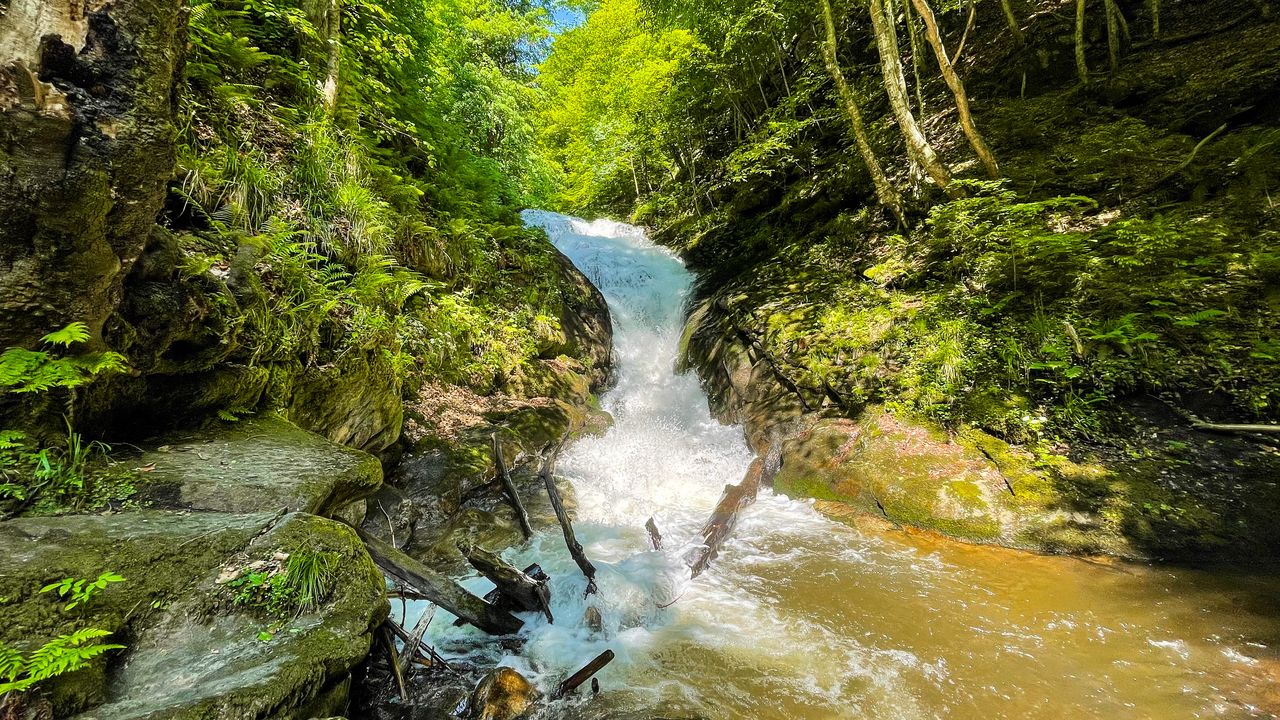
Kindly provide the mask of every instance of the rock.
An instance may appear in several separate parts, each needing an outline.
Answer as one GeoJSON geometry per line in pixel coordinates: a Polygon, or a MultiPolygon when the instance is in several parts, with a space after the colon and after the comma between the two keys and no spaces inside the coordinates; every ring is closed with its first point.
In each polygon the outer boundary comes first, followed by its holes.
{"type": "Polygon", "coordinates": [[[291,395],[286,403],[288,419],[335,442],[375,453],[385,450],[399,438],[404,419],[404,407],[395,373],[377,353],[351,352],[332,366],[307,370],[297,375],[293,382],[291,395]]]}
{"type": "Polygon", "coordinates": [[[164,507],[223,512],[244,512],[268,510],[302,511],[327,516],[378,491],[382,480],[382,469],[377,459],[363,452],[336,444],[279,418],[269,416],[219,424],[209,429],[168,436],[137,459],[139,500],[164,507]]]}
{"type": "Polygon", "coordinates": [[[466,717],[475,720],[515,720],[527,714],[539,696],[537,689],[520,673],[509,667],[499,667],[492,671],[480,681],[471,696],[466,717]]]}
{"type": "Polygon", "coordinates": [[[598,393],[609,384],[613,376],[612,325],[607,303],[602,294],[578,268],[561,252],[554,250],[557,267],[562,279],[562,295],[564,301],[559,320],[565,337],[562,346],[553,343],[541,349],[541,357],[547,358],[562,354],[580,359],[588,365],[591,379],[590,388],[598,393]]]}
{"type": "Polygon", "coordinates": [[[603,630],[603,619],[600,611],[595,605],[588,605],[584,612],[584,623],[589,630],[594,633],[601,633],[603,630]]]}
{"type": "MultiPolygon", "coordinates": [[[[784,441],[782,467],[775,479],[775,488],[786,494],[840,503],[891,521],[969,541],[1052,552],[1107,553],[1125,556],[1140,556],[1118,527],[1101,514],[1074,509],[1060,493],[1050,472],[1036,469],[1032,461],[994,437],[969,428],[955,438],[925,424],[901,418],[877,408],[870,408],[856,421],[844,419],[819,419],[784,441]]],[[[1058,472],[1104,472],[1064,461],[1058,472]]]]}
{"type": "Polygon", "coordinates": [[[120,302],[122,280],[141,253],[164,198],[175,159],[175,108],[177,69],[185,40],[184,3],[179,0],[146,0],[124,3],[84,2],[80,0],[14,0],[6,4],[0,31],[0,137],[0,167],[6,168],[0,186],[0,347],[36,345],[40,337],[75,320],[87,323],[95,345],[100,346],[103,323],[120,302]]]}
{"type": "Polygon", "coordinates": [[[252,608],[232,606],[217,598],[227,592],[215,584],[223,568],[206,573],[168,609],[136,632],[120,667],[112,674],[105,703],[77,716],[78,720],[191,720],[215,717],[230,720],[314,718],[345,710],[351,670],[368,655],[373,631],[389,613],[383,578],[350,528],[327,519],[296,513],[286,517],[245,549],[243,556],[252,559],[305,550],[336,554],[329,599],[318,609],[279,623],[252,608]],[[268,642],[259,636],[269,626],[274,633],[268,642]]]}

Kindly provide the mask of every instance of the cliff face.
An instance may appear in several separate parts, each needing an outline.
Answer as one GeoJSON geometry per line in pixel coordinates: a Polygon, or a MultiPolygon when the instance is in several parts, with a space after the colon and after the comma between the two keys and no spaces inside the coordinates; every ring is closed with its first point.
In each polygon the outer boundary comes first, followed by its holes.
{"type": "Polygon", "coordinates": [[[46,333],[74,321],[84,322],[99,345],[104,322],[121,301],[123,279],[144,248],[164,198],[175,156],[174,101],[185,34],[185,17],[180,0],[112,2],[77,0],[14,0],[0,20],[0,176],[0,346],[31,345],[46,333]]]}

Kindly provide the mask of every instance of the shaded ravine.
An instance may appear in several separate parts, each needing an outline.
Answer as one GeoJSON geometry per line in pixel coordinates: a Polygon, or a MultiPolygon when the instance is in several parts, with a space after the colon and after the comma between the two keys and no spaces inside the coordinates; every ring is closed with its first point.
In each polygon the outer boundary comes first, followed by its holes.
{"type": "MultiPolygon", "coordinates": [[[[598,568],[599,595],[583,598],[585,582],[556,533],[538,533],[527,546],[507,553],[517,566],[537,561],[552,576],[554,625],[527,614],[523,648],[513,655],[471,628],[454,628],[443,612],[431,625],[430,639],[445,655],[513,666],[547,689],[606,647],[618,658],[600,674],[601,696],[571,699],[544,712],[545,717],[858,718],[1095,717],[1099,718],[1272,717],[1280,708],[1280,661],[1274,648],[1280,641],[1280,582],[1268,575],[1092,563],[847,527],[818,514],[809,504],[762,491],[711,568],[692,583],[682,557],[726,484],[739,482],[751,458],[740,429],[715,422],[694,375],[676,375],[674,363],[691,277],[678,259],[627,225],[528,210],[525,221],[545,228],[555,244],[602,289],[613,312],[619,383],[601,401],[617,422],[605,436],[581,440],[564,453],[558,469],[577,489],[577,534],[598,568]],[[652,514],[667,539],[667,552],[651,552],[643,524],[652,514]],[[588,602],[602,611],[604,630],[594,634],[582,619],[588,602]]],[[[480,577],[466,581],[479,594],[492,587],[480,577]]],[[[423,606],[410,605],[409,625],[423,606]]]]}

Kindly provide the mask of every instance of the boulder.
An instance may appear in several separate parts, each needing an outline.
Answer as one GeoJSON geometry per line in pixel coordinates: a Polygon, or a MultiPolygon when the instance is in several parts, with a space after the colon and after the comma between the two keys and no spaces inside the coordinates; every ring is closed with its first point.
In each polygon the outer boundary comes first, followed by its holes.
{"type": "MultiPolygon", "coordinates": [[[[789,495],[839,503],[898,524],[936,532],[966,541],[1053,552],[1107,553],[1125,556],[1141,555],[1107,514],[1077,505],[1060,491],[1058,479],[1061,474],[1074,473],[1074,485],[1084,484],[1091,473],[1101,482],[1106,474],[1101,468],[1077,465],[1063,459],[1053,471],[1038,467],[1030,456],[989,435],[968,427],[954,437],[925,423],[900,417],[878,408],[869,408],[857,421],[840,418],[818,419],[783,441],[781,469],[775,479],[775,488],[789,495]]],[[[838,508],[829,514],[844,516],[838,508]]]]}
{"type": "Polygon", "coordinates": [[[472,720],[514,720],[525,716],[533,706],[539,695],[538,690],[522,675],[510,667],[499,667],[490,672],[480,681],[471,696],[466,717],[472,720]]]}
{"type": "Polygon", "coordinates": [[[288,515],[255,540],[238,557],[203,574],[178,600],[137,629],[121,662],[111,673],[104,703],[77,716],[78,720],[193,720],[216,717],[225,720],[301,720],[345,711],[351,670],[368,655],[373,631],[389,613],[383,578],[350,527],[323,518],[297,513],[288,515]],[[230,604],[228,589],[217,584],[239,563],[304,550],[331,554],[337,558],[329,582],[332,594],[315,610],[302,612],[283,622],[266,614],[262,609],[230,604]]]}
{"type": "Polygon", "coordinates": [[[304,719],[345,711],[351,669],[367,656],[373,631],[388,614],[384,580],[353,531],[341,523],[302,513],[199,513],[148,510],[115,514],[15,519],[0,524],[0,595],[5,623],[0,628],[0,641],[27,654],[55,637],[89,626],[113,633],[108,641],[127,645],[84,668],[41,683],[56,717],[75,716],[84,720],[192,720],[216,717],[227,720],[304,719]],[[314,609],[272,614],[266,607],[236,603],[236,590],[225,583],[254,562],[270,562],[301,551],[323,553],[332,558],[329,596],[314,609]],[[39,593],[40,588],[67,578],[92,580],[109,571],[124,577],[71,613],[53,593],[39,593]]]}
{"type": "Polygon", "coordinates": [[[377,459],[361,451],[334,443],[277,417],[266,416],[219,424],[208,429],[170,435],[142,453],[138,460],[137,485],[139,501],[162,507],[235,513],[268,510],[299,511],[328,516],[376,492],[381,485],[383,471],[377,459]]]}

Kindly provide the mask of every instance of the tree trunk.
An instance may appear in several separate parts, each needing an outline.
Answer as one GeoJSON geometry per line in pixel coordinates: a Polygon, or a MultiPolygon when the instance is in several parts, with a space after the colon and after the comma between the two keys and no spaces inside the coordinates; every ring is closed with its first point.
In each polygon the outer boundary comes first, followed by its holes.
{"type": "Polygon", "coordinates": [[[895,30],[895,23],[885,9],[884,0],[870,0],[870,12],[882,69],[883,82],[896,120],[902,132],[909,155],[939,187],[946,189],[951,181],[951,172],[939,158],[918,124],[908,105],[908,97],[895,30]]]}
{"type": "Polygon", "coordinates": [[[495,471],[502,484],[515,513],[519,525],[525,540],[531,539],[533,532],[527,514],[504,460],[497,432],[491,435],[492,452],[495,464],[495,471]]]}
{"type": "Polygon", "coordinates": [[[830,0],[822,0],[826,39],[822,46],[826,68],[835,85],[842,105],[853,129],[856,144],[873,182],[878,201],[891,212],[900,225],[905,223],[901,197],[889,181],[870,144],[859,105],[840,68],[837,53],[837,40],[830,0]]]}
{"type": "Polygon", "coordinates": [[[926,37],[934,52],[942,75],[954,96],[962,129],[972,148],[986,169],[989,176],[994,180],[1000,177],[999,166],[973,121],[965,88],[947,55],[933,11],[925,0],[910,0],[926,25],[926,37]]]}
{"type": "Polygon", "coordinates": [[[1104,0],[1104,12],[1106,21],[1107,33],[1109,66],[1110,72],[1114,75],[1118,69],[1118,61],[1120,45],[1120,30],[1116,15],[1119,11],[1113,0],[1104,0]]]}
{"type": "Polygon", "coordinates": [[[914,86],[917,103],[917,110],[922,116],[926,114],[926,108],[923,97],[921,64],[917,26],[911,12],[911,3],[907,2],[904,6],[904,19],[908,27],[908,34],[912,59],[914,86]]]}
{"type": "Polygon", "coordinates": [[[493,582],[498,592],[499,599],[495,604],[505,609],[509,605],[520,611],[538,612],[544,614],[550,623],[554,622],[550,606],[550,593],[547,583],[536,579],[501,559],[501,557],[480,547],[467,543],[458,544],[459,550],[472,566],[482,575],[493,582]]]}
{"type": "Polygon", "coordinates": [[[1160,36],[1160,0],[1148,0],[1148,4],[1151,21],[1152,38],[1158,40],[1160,36]]]}
{"type": "Polygon", "coordinates": [[[539,473],[543,481],[556,516],[561,526],[566,546],[574,560],[588,581],[585,594],[589,595],[598,591],[595,581],[596,568],[586,556],[582,545],[578,542],[567,511],[564,507],[554,480],[554,467],[559,448],[554,448],[544,459],[539,473]]]}
{"type": "Polygon", "coordinates": [[[1076,7],[1075,40],[1075,59],[1078,78],[1082,84],[1089,84],[1089,73],[1086,58],[1085,29],[1086,0],[1077,0],[1076,7]]]}
{"type": "Polygon", "coordinates": [[[1010,0],[1001,0],[1001,6],[1008,26],[1014,38],[1016,45],[1021,46],[1025,44],[1025,36],[1013,11],[1010,0]]]}

